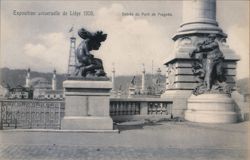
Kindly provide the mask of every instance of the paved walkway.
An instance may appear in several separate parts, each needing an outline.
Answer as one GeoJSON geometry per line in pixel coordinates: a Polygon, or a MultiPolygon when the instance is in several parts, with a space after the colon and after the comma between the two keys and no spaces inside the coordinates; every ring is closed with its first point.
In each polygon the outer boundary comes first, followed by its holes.
{"type": "Polygon", "coordinates": [[[73,159],[90,160],[133,160],[137,159],[150,160],[211,160],[247,160],[247,128],[249,122],[234,124],[217,125],[211,124],[201,124],[186,122],[159,122],[151,125],[129,124],[120,125],[121,133],[82,133],[42,132],[0,131],[0,159],[9,160],[17,160],[22,159],[26,160],[33,159],[41,159],[57,160],[62,159],[69,160],[73,159]]]}

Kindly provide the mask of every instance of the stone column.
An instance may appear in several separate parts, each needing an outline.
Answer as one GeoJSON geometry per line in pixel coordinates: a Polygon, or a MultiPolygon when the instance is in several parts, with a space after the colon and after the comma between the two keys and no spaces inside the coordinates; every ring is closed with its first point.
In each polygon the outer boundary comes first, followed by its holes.
{"type": "Polygon", "coordinates": [[[143,95],[145,92],[145,74],[146,72],[144,67],[143,66],[142,75],[142,82],[141,91],[143,95]]]}
{"type": "Polygon", "coordinates": [[[116,90],[115,89],[115,68],[113,66],[112,73],[112,91],[116,90]]]}
{"type": "Polygon", "coordinates": [[[190,96],[193,90],[198,84],[193,74],[192,69],[192,65],[194,60],[190,58],[189,53],[194,50],[197,46],[197,44],[204,42],[207,38],[209,34],[215,34],[217,38],[220,48],[224,55],[225,59],[224,63],[224,67],[226,74],[227,80],[226,82],[233,88],[235,88],[236,63],[239,59],[226,43],[227,36],[218,25],[216,18],[216,0],[184,0],[183,3],[183,21],[179,28],[172,38],[174,42],[174,49],[170,55],[166,58],[165,63],[166,68],[167,66],[166,79],[166,89],[165,93],[160,96],[163,98],[171,98],[173,102],[173,116],[184,117],[184,112],[187,108],[187,100],[190,96]]]}
{"type": "Polygon", "coordinates": [[[113,98],[117,97],[117,94],[115,90],[115,69],[113,66],[112,72],[111,81],[112,83],[111,96],[113,98]]]}
{"type": "Polygon", "coordinates": [[[31,84],[29,83],[31,83],[30,80],[31,82],[30,73],[30,68],[28,68],[26,78],[26,82],[25,87],[29,88],[31,84]]]}
{"type": "Polygon", "coordinates": [[[183,21],[179,28],[177,32],[172,39],[176,40],[184,35],[198,33],[204,34],[206,33],[210,34],[211,33],[217,34],[223,37],[227,36],[218,25],[217,21],[216,20],[216,0],[190,0],[186,1],[183,1],[183,21]]]}
{"type": "Polygon", "coordinates": [[[216,18],[216,4],[215,0],[199,0],[195,1],[183,1],[183,24],[187,24],[193,21],[194,22],[204,22],[211,23],[217,25],[216,18]]]}
{"type": "Polygon", "coordinates": [[[53,71],[52,84],[52,89],[54,92],[57,88],[56,87],[57,84],[56,79],[56,70],[53,71]]]}

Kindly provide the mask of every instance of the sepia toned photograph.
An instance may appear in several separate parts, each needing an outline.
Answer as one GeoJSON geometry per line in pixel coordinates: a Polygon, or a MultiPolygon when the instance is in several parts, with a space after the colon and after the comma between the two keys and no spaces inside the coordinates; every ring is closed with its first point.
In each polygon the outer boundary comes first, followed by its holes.
{"type": "Polygon", "coordinates": [[[0,55],[0,160],[163,160],[250,160],[249,137],[249,104],[250,100],[249,79],[249,0],[92,0],[1,0],[0,55]]]}

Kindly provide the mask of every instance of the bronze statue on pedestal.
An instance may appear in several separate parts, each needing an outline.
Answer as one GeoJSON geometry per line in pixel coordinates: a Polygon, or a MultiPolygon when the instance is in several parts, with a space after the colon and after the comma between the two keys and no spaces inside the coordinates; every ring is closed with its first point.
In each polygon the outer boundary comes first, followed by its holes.
{"type": "Polygon", "coordinates": [[[102,60],[94,57],[95,56],[89,52],[93,50],[98,50],[101,45],[101,42],[105,41],[107,37],[107,34],[103,34],[103,32],[101,31],[99,31],[92,33],[88,31],[83,28],[81,28],[78,32],[78,34],[83,40],[79,45],[76,50],[76,58],[79,64],[76,67],[74,76],[81,77],[91,78],[94,77],[106,77],[106,74],[103,67],[102,60]]]}
{"type": "Polygon", "coordinates": [[[196,96],[197,95],[207,92],[217,92],[230,93],[231,91],[229,87],[223,83],[226,79],[224,74],[223,65],[224,57],[222,52],[220,51],[219,44],[216,39],[216,35],[214,34],[209,34],[207,40],[197,46],[197,48],[190,53],[190,57],[195,59],[198,60],[194,62],[193,67],[193,72],[195,76],[199,78],[200,85],[195,88],[193,92],[196,96]]]}

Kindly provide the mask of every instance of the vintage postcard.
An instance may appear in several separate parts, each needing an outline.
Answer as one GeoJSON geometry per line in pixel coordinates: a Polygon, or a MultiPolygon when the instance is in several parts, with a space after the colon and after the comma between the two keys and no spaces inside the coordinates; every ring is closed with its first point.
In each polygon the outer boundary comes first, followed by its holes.
{"type": "Polygon", "coordinates": [[[0,85],[0,159],[7,160],[32,159],[69,160],[95,160],[99,159],[112,160],[133,160],[137,159],[144,160],[196,160],[245,160],[249,159],[249,74],[249,0],[243,0],[95,0],[91,1],[87,0],[1,0],[0,85]]]}

